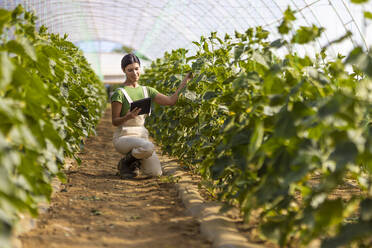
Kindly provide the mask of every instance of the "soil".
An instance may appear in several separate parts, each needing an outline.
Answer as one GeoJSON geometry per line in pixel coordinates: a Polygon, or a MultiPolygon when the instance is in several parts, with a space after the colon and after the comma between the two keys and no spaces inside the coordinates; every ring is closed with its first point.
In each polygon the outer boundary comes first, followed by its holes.
{"type": "Polygon", "coordinates": [[[83,247],[145,247],[158,248],[175,247],[179,248],[186,247],[211,247],[211,244],[200,235],[198,222],[187,214],[185,209],[177,195],[175,186],[165,177],[147,179],[143,178],[126,180],[118,179],[116,167],[121,155],[115,151],[111,141],[114,128],[111,124],[111,116],[109,108],[97,127],[97,136],[89,137],[86,141],[83,149],[79,156],[82,161],[80,166],[74,164],[67,172],[67,183],[62,185],[59,191],[53,195],[50,206],[47,212],[39,216],[36,228],[20,236],[24,248],[83,247]]]}

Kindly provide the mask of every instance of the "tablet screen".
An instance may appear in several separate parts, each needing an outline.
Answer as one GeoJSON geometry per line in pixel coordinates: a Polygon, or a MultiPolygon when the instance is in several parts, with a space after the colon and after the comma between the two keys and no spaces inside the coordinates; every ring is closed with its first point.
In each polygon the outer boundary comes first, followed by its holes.
{"type": "Polygon", "coordinates": [[[150,112],[151,106],[151,98],[143,98],[145,99],[138,100],[131,103],[131,106],[130,111],[131,111],[136,107],[141,108],[141,110],[138,115],[147,114],[150,112]]]}

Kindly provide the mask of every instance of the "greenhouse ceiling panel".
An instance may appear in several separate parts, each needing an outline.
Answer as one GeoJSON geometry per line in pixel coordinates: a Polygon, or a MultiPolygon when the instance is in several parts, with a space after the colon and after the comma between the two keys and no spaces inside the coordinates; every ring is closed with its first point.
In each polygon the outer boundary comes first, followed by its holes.
{"type": "Polygon", "coordinates": [[[198,41],[201,35],[208,35],[215,30],[221,36],[226,33],[243,32],[251,27],[262,26],[271,32],[271,40],[278,36],[277,27],[281,20],[283,13],[290,5],[291,10],[296,10],[297,26],[314,24],[326,28],[326,32],[308,49],[316,49],[341,36],[348,30],[353,31],[353,36],[341,45],[332,47],[331,52],[335,55],[340,51],[344,51],[358,45],[368,48],[372,43],[372,34],[371,23],[367,23],[363,17],[363,13],[365,9],[372,11],[372,3],[360,4],[353,4],[348,0],[206,0],[201,1],[191,0],[147,0],[139,1],[117,0],[0,0],[1,7],[11,9],[21,3],[28,10],[35,11],[39,18],[37,22],[37,26],[46,25],[50,31],[62,34],[67,33],[70,40],[75,43],[94,41],[108,41],[118,43],[134,49],[152,59],[163,56],[163,52],[182,47],[191,50],[196,49],[191,41],[198,41]]]}

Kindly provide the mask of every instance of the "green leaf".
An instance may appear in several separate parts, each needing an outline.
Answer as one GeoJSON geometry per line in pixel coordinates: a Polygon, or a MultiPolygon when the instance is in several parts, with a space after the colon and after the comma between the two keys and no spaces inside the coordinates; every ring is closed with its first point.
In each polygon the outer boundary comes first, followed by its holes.
{"type": "Polygon", "coordinates": [[[62,55],[59,50],[55,47],[49,46],[44,46],[42,50],[46,55],[48,57],[54,59],[59,59],[62,55]]]}
{"type": "Polygon", "coordinates": [[[342,222],[343,218],[343,204],[341,199],[338,199],[334,200],[326,200],[317,208],[315,217],[317,228],[316,226],[316,231],[322,232],[325,230],[322,228],[330,227],[334,226],[342,222]]]}
{"type": "Polygon", "coordinates": [[[283,46],[283,44],[284,46],[286,42],[285,41],[281,39],[278,39],[270,43],[270,47],[279,48],[283,46]]]}
{"type": "Polygon", "coordinates": [[[14,53],[20,56],[21,57],[28,55],[32,60],[36,61],[36,54],[34,49],[28,40],[24,38],[22,38],[18,41],[14,40],[12,40],[5,44],[9,52],[14,53]]]}
{"type": "Polygon", "coordinates": [[[325,104],[319,108],[318,115],[321,117],[319,118],[324,118],[327,116],[332,115],[338,112],[341,106],[341,99],[335,97],[331,99],[325,104]]]}
{"type": "Polygon", "coordinates": [[[3,33],[3,29],[5,25],[9,22],[11,17],[11,13],[8,11],[4,9],[0,9],[0,33],[1,35],[3,33]]]}
{"type": "Polygon", "coordinates": [[[200,43],[199,43],[195,41],[191,42],[200,48],[201,47],[200,43]]]}
{"type": "Polygon", "coordinates": [[[292,21],[296,20],[295,14],[294,10],[293,12],[289,6],[288,7],[284,13],[283,19],[281,23],[278,28],[279,33],[282,34],[288,34],[291,29],[292,25],[292,21]]]}
{"type": "Polygon", "coordinates": [[[198,58],[192,65],[192,70],[195,71],[201,70],[202,66],[203,68],[204,63],[203,59],[198,58]]]}
{"type": "Polygon", "coordinates": [[[364,221],[371,221],[372,219],[372,200],[371,198],[367,198],[362,201],[360,205],[361,207],[361,219],[364,221]]]}
{"type": "Polygon", "coordinates": [[[330,158],[331,159],[336,161],[337,165],[336,171],[342,169],[345,164],[355,162],[355,159],[358,153],[358,150],[355,144],[349,141],[345,141],[347,142],[336,144],[335,150],[331,153],[330,158]]]}
{"type": "Polygon", "coordinates": [[[291,113],[285,111],[280,114],[279,118],[275,127],[275,134],[279,136],[280,137],[289,138],[296,135],[296,128],[294,125],[294,120],[291,113]]]}
{"type": "Polygon", "coordinates": [[[352,3],[359,4],[367,3],[369,0],[351,0],[352,3]]]}
{"type": "Polygon", "coordinates": [[[360,47],[355,47],[349,54],[346,60],[347,63],[356,63],[356,62],[359,58],[360,56],[365,54],[362,47],[358,46],[360,47]]]}
{"type": "Polygon", "coordinates": [[[36,150],[40,148],[36,138],[35,137],[32,133],[30,129],[25,124],[14,127],[13,127],[9,134],[9,138],[17,145],[22,145],[27,146],[31,149],[35,149],[36,150]]]}
{"type": "Polygon", "coordinates": [[[247,86],[247,79],[246,75],[242,73],[242,74],[239,75],[239,77],[234,79],[232,85],[234,90],[243,89],[241,88],[246,88],[247,86]]]}
{"type": "Polygon", "coordinates": [[[372,19],[372,13],[368,11],[364,11],[364,17],[370,19],[372,19]]]}
{"type": "Polygon", "coordinates": [[[279,215],[277,218],[274,217],[269,220],[271,221],[268,221],[260,226],[260,228],[263,234],[264,235],[269,239],[277,243],[281,244],[281,247],[284,247],[283,243],[284,243],[286,229],[285,222],[279,215]]]}
{"type": "Polygon", "coordinates": [[[235,32],[234,33],[236,38],[242,38],[243,34],[242,34],[239,32],[235,30],[235,32]]]}
{"type": "Polygon", "coordinates": [[[288,22],[284,20],[283,20],[279,26],[278,28],[278,32],[283,35],[286,34],[288,34],[291,29],[291,24],[288,22]]]}
{"type": "Polygon", "coordinates": [[[256,27],[256,32],[255,37],[259,39],[265,39],[269,36],[269,32],[266,30],[265,30],[261,28],[263,27],[260,26],[256,27]]]}
{"type": "Polygon", "coordinates": [[[284,13],[284,19],[288,21],[292,21],[296,20],[295,13],[295,11],[292,11],[289,5],[284,13]]]}
{"type": "Polygon", "coordinates": [[[348,244],[352,241],[354,240],[358,240],[364,238],[370,238],[370,234],[372,233],[372,226],[370,222],[363,222],[365,221],[361,222],[349,224],[342,226],[341,230],[337,236],[330,238],[324,240],[321,245],[321,248],[326,248],[343,247],[348,244]]]}
{"type": "Polygon", "coordinates": [[[263,55],[257,52],[253,52],[252,57],[253,60],[258,63],[262,65],[267,68],[269,67],[269,66],[263,55]]]}
{"type": "Polygon", "coordinates": [[[253,154],[258,150],[262,143],[264,134],[264,127],[262,122],[261,121],[257,121],[255,124],[255,126],[253,134],[250,141],[249,148],[249,156],[253,158],[253,154]]]}
{"type": "Polygon", "coordinates": [[[185,98],[190,99],[188,100],[195,101],[197,99],[197,95],[196,93],[192,91],[186,90],[184,94],[185,98]]]}
{"type": "Polygon", "coordinates": [[[283,105],[285,102],[285,96],[280,94],[274,94],[276,95],[271,95],[269,96],[270,102],[269,106],[276,106],[283,105]]]}
{"type": "Polygon", "coordinates": [[[243,52],[244,50],[244,45],[238,45],[240,46],[236,46],[234,50],[234,54],[235,60],[238,60],[243,52]]]}
{"type": "Polygon", "coordinates": [[[305,44],[315,40],[316,38],[320,37],[322,33],[324,30],[324,28],[318,28],[317,26],[313,25],[310,27],[301,26],[298,30],[297,30],[295,35],[292,37],[291,41],[292,43],[305,44]]]}
{"type": "Polygon", "coordinates": [[[12,72],[14,71],[14,67],[11,61],[6,53],[1,51],[0,54],[0,89],[5,87],[6,86],[11,82],[12,78],[12,72]]]}
{"type": "Polygon", "coordinates": [[[21,38],[19,41],[19,42],[22,46],[25,52],[32,60],[36,61],[37,57],[36,56],[35,50],[33,46],[29,40],[25,38],[21,38]]]}
{"type": "Polygon", "coordinates": [[[203,95],[203,99],[205,100],[209,100],[218,96],[216,93],[217,92],[208,91],[203,95]]]}
{"type": "Polygon", "coordinates": [[[230,144],[232,147],[236,147],[249,144],[250,143],[251,131],[246,129],[244,129],[234,134],[230,142],[230,144]]]}
{"type": "Polygon", "coordinates": [[[203,48],[205,52],[209,52],[209,46],[207,41],[206,40],[203,44],[203,48]]]}
{"type": "Polygon", "coordinates": [[[226,32],[224,39],[226,41],[230,40],[231,39],[230,34],[229,36],[226,32]]]}
{"type": "Polygon", "coordinates": [[[372,56],[370,56],[360,47],[355,47],[350,53],[346,60],[346,63],[351,64],[371,77],[372,77],[372,56]]]}
{"type": "Polygon", "coordinates": [[[13,171],[15,169],[16,165],[14,162],[15,161],[10,160],[10,156],[8,156],[1,158],[0,161],[2,165],[0,168],[0,192],[7,194],[12,194],[14,190],[14,183],[13,185],[9,178],[11,171],[13,171]]]}
{"type": "Polygon", "coordinates": [[[226,156],[223,156],[223,157],[216,159],[215,163],[214,164],[210,169],[211,174],[212,178],[216,180],[216,179],[220,178],[223,173],[225,168],[230,166],[232,162],[231,158],[226,156]]]}
{"type": "Polygon", "coordinates": [[[19,17],[23,12],[24,14],[24,9],[21,4],[18,4],[16,8],[13,10],[11,16],[12,14],[12,19],[14,20],[18,18],[16,17],[19,17]]]}

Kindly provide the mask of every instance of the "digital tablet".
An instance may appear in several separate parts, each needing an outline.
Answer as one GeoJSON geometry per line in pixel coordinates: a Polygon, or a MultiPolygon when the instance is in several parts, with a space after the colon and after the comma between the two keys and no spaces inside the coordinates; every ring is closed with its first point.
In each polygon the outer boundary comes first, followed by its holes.
{"type": "Polygon", "coordinates": [[[150,113],[151,105],[151,98],[143,98],[145,99],[138,100],[131,103],[130,111],[137,107],[142,109],[141,110],[138,115],[146,114],[150,113]]]}

